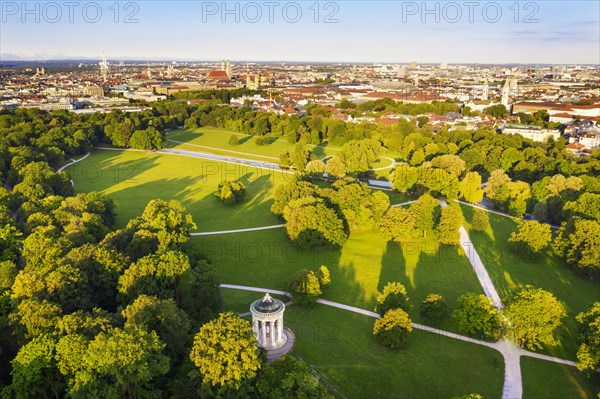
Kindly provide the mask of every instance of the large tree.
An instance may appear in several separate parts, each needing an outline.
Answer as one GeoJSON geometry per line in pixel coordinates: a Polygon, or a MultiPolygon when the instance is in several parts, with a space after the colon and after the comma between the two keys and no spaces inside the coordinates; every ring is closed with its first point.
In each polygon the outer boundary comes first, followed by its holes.
{"type": "Polygon", "coordinates": [[[600,368],[600,302],[596,302],[591,306],[585,312],[581,312],[576,318],[580,325],[580,330],[579,339],[580,345],[577,354],[577,368],[580,370],[587,370],[592,371],[600,368]]]}
{"type": "Polygon", "coordinates": [[[554,243],[554,248],[555,252],[566,259],[567,263],[577,268],[581,271],[591,276],[596,276],[600,274],[600,251],[597,249],[600,248],[600,223],[592,220],[584,220],[580,219],[570,223],[564,222],[561,226],[558,236],[554,243]]]}
{"type": "Polygon", "coordinates": [[[391,177],[392,183],[393,181],[392,188],[403,193],[411,190],[417,182],[419,177],[418,169],[407,164],[399,164],[394,171],[391,177]]]}
{"type": "Polygon", "coordinates": [[[340,157],[335,155],[329,158],[325,166],[324,172],[329,176],[335,178],[343,178],[346,174],[347,169],[345,164],[343,162],[340,157]]]}
{"type": "Polygon", "coordinates": [[[491,299],[482,294],[467,293],[458,298],[458,305],[452,314],[452,319],[457,328],[463,332],[474,336],[483,337],[494,340],[497,340],[500,336],[502,324],[500,314],[498,310],[494,305],[491,299]]]}
{"type": "Polygon", "coordinates": [[[409,210],[401,207],[391,207],[386,213],[378,225],[379,230],[388,241],[393,241],[400,242],[408,239],[415,233],[415,224],[416,222],[414,214],[409,210]]]}
{"type": "Polygon", "coordinates": [[[117,328],[98,334],[89,344],[74,375],[69,394],[74,398],[100,397],[105,398],[112,398],[133,397],[146,398],[155,396],[158,392],[156,386],[152,384],[155,379],[167,373],[169,369],[169,358],[162,354],[164,346],[154,331],[148,332],[136,326],[123,329],[117,328]]]}
{"type": "Polygon", "coordinates": [[[257,379],[256,388],[260,397],[276,399],[296,398],[311,399],[333,399],[319,379],[311,373],[306,363],[297,359],[290,355],[286,355],[276,360],[270,365],[262,369],[257,379]]]}
{"type": "Polygon", "coordinates": [[[242,201],[246,196],[246,189],[245,185],[241,182],[234,182],[226,180],[220,182],[215,193],[215,197],[219,200],[226,205],[233,205],[237,203],[242,201]]]}
{"type": "Polygon", "coordinates": [[[406,288],[400,282],[388,282],[384,287],[382,291],[378,292],[377,299],[376,311],[382,315],[391,309],[401,308],[408,311],[408,300],[406,288]]]}
{"type": "Polygon", "coordinates": [[[331,247],[338,248],[344,245],[348,237],[347,229],[343,221],[332,207],[327,206],[326,202],[319,198],[312,198],[306,197],[291,202],[284,210],[284,218],[286,221],[286,231],[290,239],[299,246],[305,248],[310,248],[331,247]]]}
{"type": "Polygon", "coordinates": [[[460,232],[459,230],[463,222],[463,214],[459,207],[451,206],[447,206],[442,209],[440,221],[437,229],[438,231],[438,239],[440,243],[448,245],[457,245],[460,241],[460,232]]]}
{"type": "Polygon", "coordinates": [[[230,312],[220,314],[218,318],[203,325],[195,336],[190,356],[191,361],[198,367],[206,382],[215,387],[231,388],[235,389],[241,386],[243,382],[254,378],[261,367],[260,353],[249,322],[230,312]]]}
{"type": "Polygon", "coordinates": [[[304,169],[304,173],[305,173],[309,176],[314,178],[318,178],[322,177],[325,171],[325,165],[323,161],[316,159],[318,160],[315,160],[309,161],[304,169]]]}
{"type": "Polygon", "coordinates": [[[178,248],[189,240],[189,234],[196,226],[192,219],[191,215],[184,213],[185,208],[177,201],[152,200],[148,203],[141,216],[131,220],[126,227],[137,230],[146,230],[156,237],[158,242],[158,251],[161,252],[178,248]]]}
{"type": "Polygon", "coordinates": [[[407,313],[402,309],[398,308],[388,310],[383,316],[374,322],[373,333],[376,340],[384,346],[388,346],[392,348],[396,348],[405,346],[410,335],[413,329],[411,320],[407,313]]]}
{"type": "Polygon", "coordinates": [[[308,182],[294,179],[279,185],[275,188],[274,201],[271,207],[271,210],[275,215],[282,216],[284,212],[285,207],[293,201],[305,197],[311,197],[315,195],[318,189],[312,184],[308,182]]]}
{"type": "Polygon", "coordinates": [[[524,252],[526,254],[535,254],[539,253],[549,245],[552,238],[552,235],[550,226],[546,224],[542,224],[536,221],[524,221],[519,227],[517,232],[510,233],[509,242],[518,253],[524,252]]]}
{"type": "Polygon", "coordinates": [[[132,300],[141,294],[157,296],[162,299],[175,299],[178,303],[180,295],[180,285],[182,278],[190,269],[189,259],[184,253],[176,251],[171,251],[156,255],[149,255],[140,259],[129,267],[119,279],[119,291],[127,299],[132,300]]]}
{"type": "Polygon", "coordinates": [[[473,217],[471,222],[471,226],[473,230],[478,231],[483,231],[487,229],[490,225],[489,219],[487,211],[481,209],[475,208],[473,212],[473,217]]]}
{"type": "Polygon", "coordinates": [[[366,139],[362,140],[353,140],[344,145],[341,152],[341,158],[346,166],[348,173],[364,173],[370,170],[371,166],[378,158],[382,151],[381,143],[375,139],[366,139]]]}
{"type": "Polygon", "coordinates": [[[410,211],[415,216],[415,227],[421,231],[424,238],[427,233],[433,231],[436,215],[440,206],[439,201],[426,193],[421,195],[417,201],[411,204],[410,211]]]}
{"type": "Polygon", "coordinates": [[[189,344],[190,336],[190,323],[187,314],[176,306],[175,302],[171,299],[161,299],[151,296],[142,295],[137,298],[121,312],[126,321],[124,326],[138,326],[144,328],[147,332],[155,331],[162,342],[166,344],[165,352],[172,360],[178,360],[182,359],[189,344]]]}
{"type": "Polygon", "coordinates": [[[64,381],[61,377],[56,365],[55,354],[55,347],[56,343],[55,339],[47,335],[40,335],[21,347],[17,355],[12,361],[12,383],[3,392],[6,398],[12,397],[21,399],[52,398],[58,398],[62,396],[64,391],[64,381]]]}
{"type": "Polygon", "coordinates": [[[566,307],[551,293],[541,289],[530,286],[526,286],[514,294],[504,313],[506,317],[509,321],[508,326],[508,332],[512,339],[522,347],[525,346],[533,350],[541,348],[543,345],[554,346],[560,344],[555,334],[556,330],[561,326],[562,320],[566,315],[566,307]]]}
{"type": "Polygon", "coordinates": [[[306,147],[305,143],[301,141],[295,144],[294,145],[292,150],[290,154],[290,161],[293,166],[300,172],[304,170],[309,160],[310,151],[306,147]]]}
{"type": "Polygon", "coordinates": [[[436,157],[431,160],[431,165],[438,168],[442,169],[449,173],[451,173],[458,177],[463,173],[466,167],[466,162],[459,157],[455,155],[441,155],[436,157]]]}
{"type": "Polygon", "coordinates": [[[483,190],[481,187],[481,176],[476,172],[468,172],[460,182],[459,185],[459,193],[467,202],[475,204],[480,202],[483,198],[483,190]]]}

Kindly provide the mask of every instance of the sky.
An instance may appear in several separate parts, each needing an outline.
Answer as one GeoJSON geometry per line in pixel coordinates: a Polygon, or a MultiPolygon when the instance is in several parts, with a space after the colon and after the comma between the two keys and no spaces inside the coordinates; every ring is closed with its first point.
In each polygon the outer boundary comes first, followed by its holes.
{"type": "Polygon", "coordinates": [[[227,2],[190,0],[96,1],[65,0],[28,2],[0,0],[0,60],[33,60],[79,58],[99,59],[104,52],[109,60],[199,60],[333,62],[401,63],[414,61],[421,63],[471,63],[488,64],[511,63],[554,64],[600,64],[600,0],[583,1],[428,1],[282,1],[276,0],[227,2]]]}

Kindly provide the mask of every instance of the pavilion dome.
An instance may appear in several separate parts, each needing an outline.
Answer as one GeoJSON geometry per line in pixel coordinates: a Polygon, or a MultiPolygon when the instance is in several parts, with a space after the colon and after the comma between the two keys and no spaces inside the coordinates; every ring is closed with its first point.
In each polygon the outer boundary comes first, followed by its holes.
{"type": "Polygon", "coordinates": [[[274,313],[284,308],[284,303],[280,300],[273,298],[267,293],[262,299],[261,299],[254,302],[252,306],[255,310],[261,313],[274,313]]]}

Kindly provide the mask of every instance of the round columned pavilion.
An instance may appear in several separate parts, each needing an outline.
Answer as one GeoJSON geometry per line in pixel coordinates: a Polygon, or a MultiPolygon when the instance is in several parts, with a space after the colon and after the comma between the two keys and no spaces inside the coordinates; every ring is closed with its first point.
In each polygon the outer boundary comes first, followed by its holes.
{"type": "Polygon", "coordinates": [[[268,351],[279,349],[287,343],[288,339],[287,329],[284,329],[283,322],[283,315],[286,307],[282,301],[271,297],[267,292],[263,298],[255,301],[251,304],[250,309],[252,316],[252,327],[254,335],[258,341],[258,345],[268,351]]]}

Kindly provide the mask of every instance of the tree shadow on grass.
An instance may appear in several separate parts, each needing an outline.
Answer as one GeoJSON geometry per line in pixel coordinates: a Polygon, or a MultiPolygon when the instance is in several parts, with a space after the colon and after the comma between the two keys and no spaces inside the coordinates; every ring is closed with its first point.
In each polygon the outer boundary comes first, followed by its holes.
{"type": "Polygon", "coordinates": [[[318,146],[312,147],[311,148],[311,153],[315,154],[320,160],[326,156],[327,156],[326,151],[326,149],[328,145],[328,143],[325,143],[318,146]]]}
{"type": "Polygon", "coordinates": [[[135,185],[138,181],[137,177],[158,165],[157,156],[149,155],[138,159],[123,161],[116,161],[119,156],[113,156],[97,161],[83,162],[72,165],[69,171],[71,177],[75,183],[75,190],[78,192],[83,192],[93,191],[102,192],[116,185],[123,183],[135,185]]]}
{"type": "MultiPolygon", "coordinates": [[[[116,211],[117,215],[117,224],[122,227],[132,218],[140,215],[149,201],[156,199],[160,199],[165,201],[176,200],[182,203],[186,209],[186,212],[193,213],[193,209],[197,201],[189,200],[202,189],[193,186],[204,177],[202,175],[193,177],[184,177],[168,179],[159,179],[154,181],[142,183],[134,183],[129,187],[121,188],[107,195],[117,203],[116,211]]],[[[193,221],[198,222],[195,216],[193,221]]]]}
{"type": "Polygon", "coordinates": [[[247,142],[255,136],[249,135],[244,135],[246,136],[242,136],[242,138],[238,138],[238,141],[239,145],[243,144],[247,142]]]}
{"type": "MultiPolygon", "coordinates": [[[[248,172],[236,179],[235,180],[243,183],[246,187],[246,198],[236,204],[228,206],[219,201],[213,194],[216,190],[218,186],[211,187],[208,194],[193,203],[191,209],[201,217],[205,219],[208,223],[198,229],[201,231],[232,230],[246,228],[260,227],[281,223],[271,212],[270,208],[273,201],[270,194],[273,187],[273,182],[270,174],[264,174],[260,175],[255,172],[248,172]]],[[[258,172],[264,172],[263,170],[257,169],[258,172]]]]}

